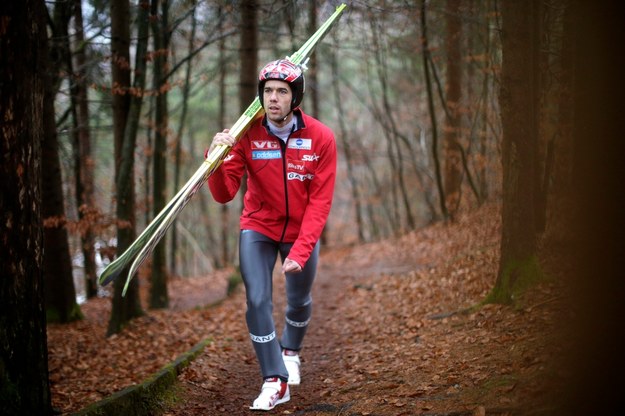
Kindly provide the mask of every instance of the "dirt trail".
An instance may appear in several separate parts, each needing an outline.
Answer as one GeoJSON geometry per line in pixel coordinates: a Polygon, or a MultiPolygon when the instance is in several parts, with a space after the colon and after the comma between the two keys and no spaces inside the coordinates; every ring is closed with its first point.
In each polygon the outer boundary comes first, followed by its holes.
{"type": "MultiPolygon", "coordinates": [[[[313,292],[314,306],[313,318],[302,353],[302,384],[292,388],[291,401],[277,407],[273,412],[279,414],[335,415],[437,415],[523,414],[550,407],[550,386],[555,372],[550,365],[555,350],[548,335],[558,308],[554,306],[552,286],[542,286],[528,295],[527,307],[516,309],[499,306],[487,306],[472,314],[455,313],[480,301],[492,286],[498,250],[496,213],[492,207],[453,226],[438,225],[406,236],[396,241],[324,252],[313,292]]],[[[166,415],[185,416],[222,414],[249,415],[248,407],[258,393],[262,382],[245,325],[245,299],[241,289],[218,307],[203,312],[204,318],[212,322],[214,343],[181,375],[178,393],[181,399],[166,415]]],[[[283,278],[277,273],[274,279],[275,322],[283,322],[283,278]]]]}
{"type": "MultiPolygon", "coordinates": [[[[395,239],[347,248],[324,250],[313,292],[313,316],[302,353],[302,385],[293,387],[291,401],[280,406],[272,413],[310,415],[462,415],[547,414],[560,376],[553,359],[563,352],[553,327],[566,320],[559,318],[561,293],[555,283],[541,285],[520,299],[516,308],[488,305],[472,313],[459,313],[481,301],[493,285],[497,266],[499,242],[499,207],[486,206],[450,225],[438,224],[395,239]]],[[[175,396],[180,399],[164,414],[172,416],[249,415],[248,407],[258,393],[262,381],[245,325],[245,298],[242,286],[215,307],[205,305],[224,295],[230,271],[224,270],[195,278],[171,279],[171,310],[147,311],[146,315],[132,321],[122,333],[105,338],[107,318],[110,314],[110,299],[95,299],[81,306],[86,319],[68,325],[48,325],[49,364],[53,406],[68,415],[146,379],[209,336],[213,340],[180,376],[175,396]]],[[[284,295],[283,276],[275,273],[275,316],[279,331],[283,323],[284,295]]],[[[556,263],[549,272],[554,277],[565,268],[556,263]]]]}

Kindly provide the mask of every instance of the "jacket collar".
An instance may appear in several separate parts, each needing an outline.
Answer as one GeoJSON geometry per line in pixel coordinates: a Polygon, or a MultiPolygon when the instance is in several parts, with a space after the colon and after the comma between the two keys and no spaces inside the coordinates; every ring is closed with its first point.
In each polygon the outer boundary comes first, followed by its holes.
{"type": "MultiPolygon", "coordinates": [[[[296,118],[297,124],[296,122],[297,127],[295,131],[299,131],[305,129],[306,127],[304,120],[304,113],[299,107],[293,110],[293,114],[296,118]]],[[[271,131],[268,125],[268,121],[265,113],[262,120],[262,124],[265,128],[268,133],[271,134],[271,131]]]]}

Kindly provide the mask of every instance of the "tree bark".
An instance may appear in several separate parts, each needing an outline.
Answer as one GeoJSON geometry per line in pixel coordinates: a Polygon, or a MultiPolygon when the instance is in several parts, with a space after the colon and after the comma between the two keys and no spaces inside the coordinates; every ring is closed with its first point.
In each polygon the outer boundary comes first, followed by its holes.
{"type": "Polygon", "coordinates": [[[430,54],[428,41],[426,11],[426,0],[421,0],[421,12],[420,16],[421,24],[422,59],[426,85],[428,102],[428,106],[431,123],[432,133],[432,151],[435,168],[435,176],[439,197],[439,203],[443,219],[447,220],[449,216],[446,203],[440,164],[438,137],[438,131],[434,106],[432,89],[432,85],[430,73],[429,54],[430,54]]]}
{"type": "Polygon", "coordinates": [[[88,102],[87,75],[84,31],[82,13],[82,0],[74,0],[74,7],[75,47],[74,56],[75,64],[73,73],[72,96],[72,104],[75,108],[76,128],[74,145],[75,149],[76,202],[81,226],[79,227],[84,264],[86,298],[90,299],[97,296],[97,275],[95,259],[95,237],[93,228],[99,217],[94,197],[94,162],[91,150],[90,118],[88,102]]]}
{"type": "MultiPolygon", "coordinates": [[[[111,37],[112,96],[116,170],[117,222],[117,255],[121,255],[132,243],[136,237],[134,169],[134,154],[139,115],[142,101],[141,95],[133,95],[134,104],[131,108],[130,81],[130,34],[129,17],[130,13],[128,0],[111,0],[111,37]]],[[[143,314],[139,297],[139,279],[133,279],[130,283],[126,296],[121,296],[126,279],[120,278],[115,282],[111,316],[106,334],[111,335],[119,332],[130,320],[143,314]]],[[[136,68],[135,86],[142,92],[145,81],[145,51],[147,47],[147,13],[145,3],[139,7],[139,20],[140,26],[139,37],[144,43],[139,42],[137,46],[137,61],[143,68],[136,68]]],[[[126,276],[128,267],[120,276],[126,276]]]]}
{"type": "Polygon", "coordinates": [[[257,94],[258,78],[258,60],[257,56],[258,44],[258,38],[257,34],[258,28],[257,15],[258,7],[257,0],[242,0],[240,6],[241,16],[240,39],[240,52],[239,57],[241,66],[239,83],[240,87],[239,94],[239,102],[242,113],[257,94]]]}
{"type": "Polygon", "coordinates": [[[446,204],[450,219],[454,219],[460,204],[462,176],[462,153],[459,140],[461,120],[459,109],[461,97],[462,74],[461,69],[461,48],[462,28],[460,18],[460,0],[447,1],[447,30],[445,42],[447,52],[446,103],[448,110],[445,121],[443,142],[444,156],[444,188],[446,204]]]}
{"type": "MultiPolygon", "coordinates": [[[[167,160],[168,114],[168,81],[166,77],[168,62],[170,30],[168,21],[169,5],[169,0],[152,0],[151,7],[151,18],[154,43],[153,77],[154,81],[154,89],[156,93],[153,168],[153,217],[157,216],[167,203],[167,176],[166,172],[167,160]],[[161,6],[159,15],[159,6],[161,6]]],[[[166,239],[164,238],[156,246],[153,253],[150,295],[150,308],[155,309],[167,308],[169,303],[167,288],[168,275],[166,261],[166,239]]]]}
{"type": "Polygon", "coordinates": [[[537,134],[535,99],[537,89],[534,83],[536,67],[533,63],[536,45],[532,34],[534,11],[532,2],[521,2],[511,1],[502,3],[502,53],[503,57],[500,98],[503,133],[502,154],[503,180],[502,232],[499,266],[496,282],[486,301],[500,303],[512,303],[516,295],[541,277],[536,255],[536,240],[534,211],[537,134]]]}
{"type": "MultiPolygon", "coordinates": [[[[242,0],[240,7],[241,16],[240,29],[240,44],[239,59],[240,63],[239,80],[239,102],[240,112],[244,111],[257,94],[258,78],[258,59],[257,55],[258,47],[258,20],[257,16],[259,6],[257,0],[242,0]]],[[[242,202],[247,189],[247,181],[245,176],[241,182],[240,193],[242,202]]]]}
{"type": "MultiPolygon", "coordinates": [[[[220,208],[220,247],[221,245],[220,257],[215,255],[216,263],[216,267],[226,267],[234,262],[231,258],[230,243],[231,232],[229,228],[230,216],[230,209],[228,204],[222,204],[220,208]]],[[[219,63],[220,67],[219,76],[219,126],[226,126],[226,78],[227,74],[226,41],[223,36],[219,42],[219,63]]],[[[223,9],[219,8],[219,22],[218,29],[221,35],[224,31],[222,19],[223,19],[223,9]]],[[[210,227],[207,227],[207,234],[212,235],[210,227]]]]}
{"type": "Polygon", "coordinates": [[[76,300],[76,294],[74,284],[65,212],[58,138],[56,126],[55,107],[55,98],[61,81],[60,70],[66,68],[70,55],[68,36],[68,25],[72,14],[70,4],[64,1],[55,5],[52,24],[52,34],[49,53],[50,60],[46,77],[46,88],[43,111],[44,131],[42,146],[42,215],[44,227],[44,268],[46,308],[48,321],[65,323],[83,318],[76,300]]]}
{"type": "Polygon", "coordinates": [[[46,328],[43,285],[43,228],[41,216],[41,143],[43,139],[43,105],[45,94],[44,71],[46,67],[46,12],[44,2],[39,0],[24,0],[17,2],[0,2],[0,118],[2,125],[0,133],[0,229],[0,329],[0,409],[7,416],[52,414],[50,391],[48,376],[46,328]]]}

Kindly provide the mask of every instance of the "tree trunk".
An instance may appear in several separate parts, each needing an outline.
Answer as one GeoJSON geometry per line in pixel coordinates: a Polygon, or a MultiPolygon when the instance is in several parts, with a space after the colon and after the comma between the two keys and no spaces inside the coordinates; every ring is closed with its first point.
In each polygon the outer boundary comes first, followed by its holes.
{"type": "MultiPolygon", "coordinates": [[[[151,20],[155,54],[153,68],[154,89],[156,93],[155,120],[153,164],[153,214],[155,218],[167,203],[167,177],[166,173],[167,159],[168,115],[168,87],[167,72],[170,30],[168,20],[169,0],[152,0],[151,7],[151,20]],[[158,8],[161,4],[160,17],[158,8]]],[[[155,309],[167,308],[169,303],[167,288],[166,241],[164,237],[156,246],[153,253],[150,295],[150,308],[155,309]]]]}
{"type": "MultiPolygon", "coordinates": [[[[339,139],[342,146],[344,156],[346,163],[346,173],[351,190],[352,200],[354,204],[354,214],[356,225],[358,243],[365,243],[364,228],[364,221],[362,215],[361,199],[358,181],[354,172],[353,151],[350,144],[348,130],[343,116],[338,118],[339,128],[339,139]]],[[[331,56],[332,90],[334,93],[337,114],[344,114],[343,103],[339,86],[339,77],[340,69],[336,51],[332,51],[331,56]]]]}
{"type": "Polygon", "coordinates": [[[445,41],[447,53],[446,100],[446,105],[449,110],[446,114],[443,143],[444,155],[444,188],[446,204],[449,213],[449,217],[453,220],[458,210],[460,203],[462,176],[462,155],[459,138],[460,134],[460,114],[459,109],[461,97],[462,74],[461,69],[461,42],[462,34],[460,16],[460,0],[455,1],[447,1],[447,32],[445,41]]]}
{"type": "Polygon", "coordinates": [[[2,125],[0,133],[0,224],[0,308],[0,409],[7,416],[52,414],[48,374],[46,329],[43,286],[43,232],[41,216],[41,144],[43,137],[44,70],[46,66],[46,12],[44,2],[39,0],[25,0],[17,2],[0,2],[2,33],[0,40],[0,118],[2,125]]]}
{"type": "Polygon", "coordinates": [[[70,53],[68,46],[68,26],[71,15],[70,3],[56,3],[54,12],[52,37],[50,41],[50,61],[46,75],[46,92],[43,109],[44,135],[42,143],[42,215],[44,227],[44,268],[46,308],[48,321],[65,323],[83,318],[76,299],[66,221],[62,183],[62,177],[54,102],[60,84],[59,69],[66,68],[70,53]]]}
{"type": "MultiPolygon", "coordinates": [[[[228,204],[222,204],[220,208],[220,234],[221,246],[220,257],[216,256],[216,267],[226,267],[232,263],[230,248],[230,237],[232,234],[229,229],[230,215],[230,210],[228,204]]],[[[219,40],[219,64],[220,68],[219,75],[219,126],[226,126],[226,78],[227,74],[226,41],[224,36],[219,40]]],[[[223,35],[224,29],[222,20],[223,18],[223,10],[220,6],[219,13],[219,17],[218,32],[223,35]]],[[[211,235],[210,227],[207,227],[207,234],[211,235]]]]}
{"type": "MultiPolygon", "coordinates": [[[[180,189],[182,156],[182,143],[187,117],[189,94],[191,85],[190,82],[193,65],[192,64],[193,60],[189,59],[187,63],[185,78],[182,94],[182,107],[175,141],[174,166],[174,193],[180,189]]],[[[173,221],[171,229],[170,252],[170,260],[169,269],[171,275],[180,275],[177,265],[177,253],[178,249],[177,228],[177,220],[173,221]]],[[[189,36],[189,41],[188,45],[189,51],[193,51],[195,42],[197,22],[195,10],[197,6],[196,0],[192,0],[190,6],[192,11],[191,16],[191,32],[189,36]]]]}
{"type": "Polygon", "coordinates": [[[75,62],[74,80],[72,90],[72,98],[75,109],[76,121],[75,145],[76,201],[81,225],[79,229],[81,234],[81,245],[84,261],[85,285],[87,300],[97,296],[97,276],[94,245],[95,237],[92,227],[97,221],[99,211],[96,206],[94,196],[94,162],[91,152],[90,118],[88,100],[86,59],[82,12],[82,0],[74,0],[75,49],[74,56],[75,62]]]}
{"type": "Polygon", "coordinates": [[[574,126],[572,131],[574,144],[573,197],[575,218],[571,225],[574,231],[573,249],[569,258],[573,280],[565,283],[574,289],[567,325],[576,336],[565,345],[571,345],[573,367],[565,370],[573,370],[565,407],[562,415],[579,414],[613,415],[623,413],[622,393],[625,388],[625,357],[622,352],[624,337],[622,324],[625,313],[625,282],[623,275],[625,212],[623,156],[625,152],[621,120],[625,111],[625,104],[623,100],[625,61],[620,49],[620,40],[625,38],[625,13],[620,1],[592,2],[573,0],[572,5],[575,52],[573,56],[574,79],[573,100],[574,126]]]}
{"type": "MultiPolygon", "coordinates": [[[[317,59],[317,53],[315,49],[311,55],[306,76],[306,94],[308,97],[308,101],[311,105],[310,115],[316,118],[320,118],[319,99],[319,91],[317,71],[318,64],[317,59]]],[[[317,2],[310,0],[308,10],[309,17],[308,26],[308,35],[312,36],[318,28],[317,27],[317,2]]],[[[322,240],[326,234],[325,229],[322,235],[322,240]]]]}
{"type": "Polygon", "coordinates": [[[502,232],[499,269],[494,287],[486,300],[497,303],[512,303],[516,295],[541,276],[536,256],[536,238],[534,226],[534,210],[537,133],[535,99],[536,89],[533,59],[537,45],[533,41],[532,33],[534,12],[532,2],[519,2],[511,1],[502,3],[502,53],[503,57],[500,98],[503,133],[502,153],[503,182],[502,232]]]}
{"type": "MultiPolygon", "coordinates": [[[[258,59],[257,55],[258,47],[258,27],[257,16],[259,7],[257,0],[242,0],[240,6],[241,17],[239,62],[240,66],[239,91],[239,100],[240,112],[244,111],[257,94],[258,80],[258,59]]],[[[247,190],[247,181],[245,175],[240,186],[241,203],[247,190]]]]}
{"type": "Polygon", "coordinates": [[[241,17],[240,44],[240,52],[239,56],[241,64],[239,86],[240,84],[239,97],[239,102],[242,113],[257,94],[258,80],[258,60],[257,55],[258,45],[257,30],[258,26],[257,19],[257,15],[258,7],[257,0],[242,0],[240,5],[241,17]]]}
{"type": "MultiPolygon", "coordinates": [[[[133,104],[131,108],[130,81],[130,62],[129,58],[130,34],[129,17],[130,13],[128,0],[111,0],[111,48],[113,125],[115,145],[117,213],[117,256],[121,255],[132,243],[136,237],[135,229],[134,160],[135,142],[142,99],[140,95],[132,95],[133,104]]],[[[133,279],[130,283],[126,296],[121,297],[125,281],[124,277],[115,281],[111,316],[106,334],[111,335],[119,332],[128,321],[143,314],[139,297],[139,279],[133,279]]],[[[147,47],[147,25],[148,13],[144,4],[139,9],[139,34],[136,54],[137,58],[135,85],[142,92],[145,81],[145,51],[147,47]]],[[[126,276],[128,267],[120,276],[126,276]]]]}
{"type": "Polygon", "coordinates": [[[440,209],[444,220],[447,220],[449,216],[445,199],[445,193],[443,187],[438,145],[438,131],[434,106],[430,70],[429,48],[427,30],[426,7],[426,0],[421,0],[421,15],[420,13],[421,25],[422,59],[427,92],[428,106],[431,123],[432,133],[432,149],[433,159],[435,166],[435,175],[439,198],[440,209]]]}

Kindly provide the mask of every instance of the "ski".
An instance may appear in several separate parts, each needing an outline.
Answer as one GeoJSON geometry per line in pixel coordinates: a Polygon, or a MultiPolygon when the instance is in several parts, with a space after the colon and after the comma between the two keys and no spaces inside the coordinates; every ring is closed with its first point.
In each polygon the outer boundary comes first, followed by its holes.
{"type": "MultiPolygon", "coordinates": [[[[105,285],[118,278],[127,265],[132,262],[126,280],[122,293],[124,297],[132,278],[145,259],[149,256],[177,216],[184,208],[195,194],[204,184],[208,178],[221,164],[230,151],[231,147],[223,145],[219,145],[209,153],[202,164],[187,182],[159,213],[127,249],[104,269],[98,280],[101,285],[105,285]]],[[[303,72],[307,69],[306,64],[312,52],[337,21],[347,4],[341,4],[334,12],[299,49],[285,59],[302,66],[303,72]]],[[[238,141],[256,119],[264,114],[259,98],[257,96],[230,129],[230,134],[238,141]]]]}

